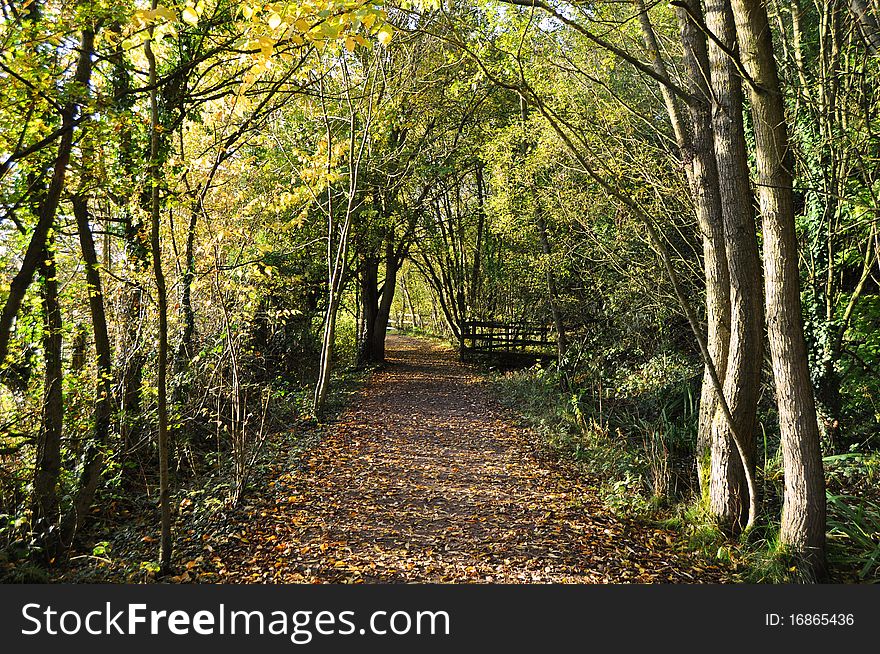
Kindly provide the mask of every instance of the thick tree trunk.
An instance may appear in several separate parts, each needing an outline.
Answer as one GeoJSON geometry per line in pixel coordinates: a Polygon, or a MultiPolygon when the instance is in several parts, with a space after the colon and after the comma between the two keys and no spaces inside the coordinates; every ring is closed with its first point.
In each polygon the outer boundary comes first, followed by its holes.
{"type": "Polygon", "coordinates": [[[754,83],[749,89],[756,144],[756,157],[764,242],[764,264],[767,324],[779,415],[785,482],[780,541],[797,559],[802,572],[807,578],[822,579],[826,573],[825,532],[826,522],[826,498],[815,403],[810,379],[803,328],[797,246],[792,195],[792,159],[783,102],[766,10],[759,0],[731,0],[743,64],[754,83]]]}
{"type": "Polygon", "coordinates": [[[361,258],[359,273],[363,314],[362,318],[363,328],[359,336],[358,351],[358,365],[366,365],[374,362],[372,348],[376,339],[375,332],[377,325],[379,310],[379,296],[378,279],[379,261],[377,257],[371,256],[366,256],[361,258]]]}
{"type": "Polygon", "coordinates": [[[361,284],[365,327],[358,355],[358,363],[362,365],[383,363],[385,359],[385,342],[396,285],[397,274],[400,267],[400,259],[392,232],[385,239],[384,269],[385,277],[380,288],[378,281],[380,261],[378,257],[365,257],[361,264],[361,284]]]}
{"type": "MultiPolygon", "coordinates": [[[[731,59],[716,42],[710,42],[708,48],[713,98],[712,121],[730,286],[730,331],[724,382],[725,397],[746,449],[750,467],[754,472],[756,416],[763,348],[763,318],[760,267],[754,212],[754,198],[750,187],[748,164],[743,122],[743,98],[741,82],[731,59]]],[[[738,453],[723,418],[716,414],[712,430],[712,461],[710,477],[710,510],[721,526],[730,532],[737,532],[745,524],[748,514],[746,479],[738,453]]],[[[729,5],[724,0],[708,0],[706,7],[706,25],[730,52],[736,52],[736,33],[729,5]]]]}
{"type": "MultiPolygon", "coordinates": [[[[705,36],[685,12],[679,8],[677,15],[684,50],[689,92],[699,101],[692,101],[688,108],[692,126],[691,159],[691,187],[702,237],[706,293],[707,345],[720,381],[725,380],[730,336],[730,276],[726,251],[722,208],[711,122],[711,94],[707,84],[708,58],[705,36]]],[[[713,434],[713,426],[719,413],[719,399],[714,389],[710,370],[704,365],[696,453],[698,477],[703,496],[709,495],[710,487],[713,434]]],[[[700,12],[698,3],[692,11],[700,12]]]]}
{"type": "Polygon", "coordinates": [[[398,256],[392,232],[386,243],[385,266],[385,278],[383,282],[377,322],[374,332],[374,339],[372,351],[374,362],[385,362],[385,345],[390,316],[397,285],[397,276],[401,263],[398,256]]]}
{"type": "MultiPolygon", "coordinates": [[[[674,132],[689,185],[702,237],[706,296],[707,347],[717,375],[722,383],[725,378],[730,332],[730,282],[725,246],[721,200],[711,127],[710,93],[706,81],[708,63],[705,36],[683,10],[679,9],[677,15],[687,71],[687,89],[693,97],[688,107],[690,130],[686,127],[676,97],[663,85],[663,98],[674,132]]],[[[713,423],[719,410],[719,399],[714,389],[709,367],[705,365],[702,383],[696,453],[698,477],[702,493],[708,494],[709,486],[713,423]]],[[[654,33],[644,5],[640,3],[640,21],[644,44],[651,54],[655,71],[664,78],[669,77],[654,33]]],[[[699,4],[691,11],[700,12],[699,4]]]]}
{"type": "Polygon", "coordinates": [[[57,269],[55,259],[54,234],[50,231],[41,258],[43,330],[42,342],[44,353],[45,368],[42,415],[36,446],[36,458],[34,470],[32,508],[32,523],[36,531],[46,538],[50,528],[58,525],[58,497],[57,490],[61,468],[61,443],[63,428],[62,316],[58,293],[57,269]]]}
{"type": "Polygon", "coordinates": [[[848,5],[854,21],[858,30],[862,37],[868,50],[872,55],[876,55],[880,54],[880,28],[876,16],[866,0],[848,0],[848,5]]]}

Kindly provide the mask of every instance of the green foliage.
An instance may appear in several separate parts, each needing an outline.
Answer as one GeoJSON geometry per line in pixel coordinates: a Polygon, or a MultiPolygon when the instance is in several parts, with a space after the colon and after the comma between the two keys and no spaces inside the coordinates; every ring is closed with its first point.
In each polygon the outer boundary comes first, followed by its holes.
{"type": "Polygon", "coordinates": [[[658,370],[649,366],[630,377],[619,376],[619,388],[611,387],[601,391],[603,400],[595,395],[596,388],[580,387],[565,393],[560,390],[561,377],[557,370],[537,369],[509,373],[497,379],[499,394],[503,402],[521,414],[541,435],[544,443],[554,453],[576,463],[588,477],[597,481],[605,503],[616,511],[626,514],[652,515],[660,507],[689,493],[693,483],[693,471],[690,466],[694,447],[697,409],[689,383],[668,386],[664,381],[677,375],[674,368],[658,370]],[[654,376],[654,384],[650,388],[645,381],[650,376],[654,376]]]}
{"type": "Polygon", "coordinates": [[[827,496],[828,520],[829,557],[833,563],[844,569],[855,570],[859,580],[877,582],[880,577],[880,504],[864,498],[829,494],[827,496]]]}

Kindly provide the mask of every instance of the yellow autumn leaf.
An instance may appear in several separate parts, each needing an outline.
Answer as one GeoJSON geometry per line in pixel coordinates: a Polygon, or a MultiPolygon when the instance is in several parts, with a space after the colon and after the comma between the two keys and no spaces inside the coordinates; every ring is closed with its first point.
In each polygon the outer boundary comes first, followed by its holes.
{"type": "Polygon", "coordinates": [[[190,7],[187,7],[183,9],[181,16],[182,20],[187,23],[194,26],[198,24],[199,18],[198,14],[196,13],[194,9],[190,7]]]}
{"type": "Polygon", "coordinates": [[[392,39],[393,33],[392,29],[389,25],[385,25],[376,34],[377,38],[382,45],[388,45],[392,39]]]}
{"type": "Polygon", "coordinates": [[[281,23],[281,16],[277,13],[273,13],[268,20],[268,24],[271,29],[276,29],[281,23]]]}
{"type": "Polygon", "coordinates": [[[270,54],[265,56],[271,56],[274,46],[273,40],[267,37],[263,36],[258,38],[257,41],[258,46],[264,53],[268,51],[270,54]]]}
{"type": "Polygon", "coordinates": [[[245,19],[249,19],[253,16],[254,12],[254,10],[251,6],[245,5],[241,10],[242,14],[245,19]]]}
{"type": "Polygon", "coordinates": [[[176,14],[170,9],[161,5],[156,7],[155,16],[163,18],[169,21],[172,21],[176,19],[176,14]]]}
{"type": "Polygon", "coordinates": [[[350,52],[354,51],[356,47],[356,43],[354,39],[351,37],[347,37],[345,41],[345,48],[350,52]]]}

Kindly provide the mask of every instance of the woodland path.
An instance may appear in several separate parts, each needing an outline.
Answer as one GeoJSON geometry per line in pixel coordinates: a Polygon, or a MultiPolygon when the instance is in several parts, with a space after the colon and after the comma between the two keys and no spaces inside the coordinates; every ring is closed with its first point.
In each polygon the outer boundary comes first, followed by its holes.
{"type": "Polygon", "coordinates": [[[716,582],[722,573],[675,549],[675,534],[618,520],[604,509],[586,482],[535,456],[528,432],[516,426],[492,397],[488,381],[477,371],[458,362],[454,352],[424,340],[389,335],[387,366],[373,375],[322,442],[303,454],[297,470],[280,471],[269,489],[248,508],[249,519],[240,523],[237,533],[214,551],[214,561],[222,562],[224,582],[428,582],[716,582]]]}

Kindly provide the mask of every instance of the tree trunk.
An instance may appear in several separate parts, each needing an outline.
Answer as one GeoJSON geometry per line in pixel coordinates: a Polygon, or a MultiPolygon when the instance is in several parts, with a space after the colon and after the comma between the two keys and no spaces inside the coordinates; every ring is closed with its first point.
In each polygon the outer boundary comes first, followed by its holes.
{"type": "Polygon", "coordinates": [[[83,450],[79,473],[78,485],[72,506],[65,517],[62,532],[64,542],[71,542],[87,514],[98,486],[104,461],[103,452],[109,441],[112,412],[112,354],[108,331],[102,286],[93,236],[90,228],[87,199],[81,195],[72,198],[79,239],[85,267],[97,362],[97,378],[92,437],[83,450]]]}
{"type": "Polygon", "coordinates": [[[360,283],[363,313],[363,328],[358,345],[358,365],[366,365],[374,362],[372,348],[376,339],[375,334],[379,311],[379,298],[378,277],[379,261],[377,257],[371,256],[366,256],[361,258],[359,279],[360,283]]]}
{"type": "MultiPolygon", "coordinates": [[[[705,37],[683,10],[679,9],[677,13],[687,72],[687,89],[693,97],[688,107],[690,130],[686,129],[679,104],[670,90],[661,84],[664,101],[680,153],[683,168],[688,180],[702,238],[706,300],[707,346],[719,380],[723,382],[725,378],[730,332],[730,282],[725,247],[722,211],[717,167],[711,133],[710,93],[706,81],[708,62],[705,37]]],[[[703,496],[709,493],[714,419],[719,409],[719,400],[715,391],[709,367],[704,365],[696,451],[698,477],[703,496]]],[[[644,4],[640,3],[640,23],[644,42],[651,55],[656,73],[664,78],[669,76],[644,4]]],[[[691,11],[699,12],[699,5],[691,11]]]]}
{"type": "Polygon", "coordinates": [[[854,21],[858,30],[861,35],[870,54],[875,55],[880,54],[880,29],[876,17],[866,1],[867,0],[848,0],[848,5],[854,21]]]}
{"type": "MultiPolygon", "coordinates": [[[[76,93],[64,107],[62,113],[62,129],[65,130],[60,140],[49,187],[41,204],[38,219],[19,270],[12,280],[6,300],[0,313],[0,363],[6,360],[13,322],[20,308],[26,292],[40,263],[48,235],[54,223],[64,186],[73,143],[74,122],[77,118],[82,99],[76,93]]],[[[92,70],[92,56],[95,34],[90,30],[84,30],[81,37],[80,54],[72,84],[78,89],[88,89],[92,70]]]]}
{"type": "Polygon", "coordinates": [[[145,360],[142,331],[144,306],[143,298],[144,292],[138,279],[148,270],[148,253],[143,244],[141,227],[132,223],[131,213],[126,211],[125,224],[125,255],[127,267],[133,279],[124,292],[121,333],[118,364],[121,378],[120,400],[122,441],[127,457],[137,449],[140,439],[142,423],[142,391],[145,360]]]}
{"type": "MultiPolygon", "coordinates": [[[[754,212],[754,198],[751,192],[743,120],[743,98],[741,82],[731,59],[716,42],[710,42],[708,48],[713,98],[712,121],[730,288],[730,331],[724,382],[725,397],[746,450],[750,469],[754,472],[756,417],[763,349],[763,318],[760,267],[754,212]]],[[[721,416],[715,414],[712,431],[712,463],[710,477],[710,512],[725,530],[735,533],[743,527],[748,516],[747,491],[745,473],[728,428],[721,416]]],[[[736,52],[736,33],[729,5],[722,0],[709,0],[706,6],[706,25],[729,50],[736,52]]]]}
{"type": "Polygon", "coordinates": [[[756,146],[756,158],[764,242],[764,264],[767,328],[776,389],[785,480],[780,541],[795,557],[803,575],[811,579],[824,579],[826,572],[825,534],[826,522],[826,499],[815,403],[809,373],[801,307],[797,244],[792,194],[792,159],[783,102],[766,10],[759,0],[731,0],[743,64],[754,83],[749,88],[756,146]]]}
{"type": "MultiPolygon", "coordinates": [[[[170,497],[168,461],[169,457],[168,432],[167,383],[168,346],[167,295],[161,257],[160,224],[159,163],[159,118],[156,62],[150,39],[144,46],[149,66],[151,124],[151,142],[149,171],[151,222],[150,241],[159,317],[157,380],[159,479],[159,500],[161,517],[160,562],[162,575],[170,572],[172,547],[170,497]]],[[[153,0],[152,7],[155,11],[157,2],[153,0]]],[[[150,27],[151,40],[154,32],[150,27]]]]}
{"type": "Polygon", "coordinates": [[[63,428],[63,413],[62,316],[58,295],[57,269],[55,259],[55,239],[51,229],[41,256],[43,331],[42,343],[44,352],[45,370],[42,415],[36,446],[36,458],[34,471],[32,507],[32,522],[34,529],[46,540],[51,527],[57,526],[58,514],[58,499],[57,490],[61,468],[61,443],[63,428]]]}
{"type": "Polygon", "coordinates": [[[384,258],[385,278],[380,289],[378,281],[378,274],[380,262],[378,257],[364,257],[361,266],[361,284],[364,309],[364,318],[365,328],[358,355],[359,365],[380,364],[385,361],[385,342],[396,285],[396,279],[400,264],[400,258],[395,245],[394,232],[392,231],[385,237],[385,253],[384,258]]]}
{"type": "Polygon", "coordinates": [[[109,440],[112,411],[113,362],[107,325],[107,318],[104,308],[104,299],[94,239],[89,224],[88,200],[82,196],[75,196],[73,200],[73,208],[80,245],[86,268],[86,281],[89,292],[89,310],[91,314],[98,368],[98,378],[95,393],[94,423],[92,427],[92,436],[83,449],[79,470],[79,479],[72,505],[65,516],[62,526],[62,537],[65,543],[71,543],[87,515],[101,479],[101,469],[104,464],[104,450],[109,440]]]}
{"type": "Polygon", "coordinates": [[[391,310],[397,284],[397,276],[401,263],[396,250],[393,230],[386,243],[385,268],[385,278],[383,282],[377,322],[374,331],[374,337],[372,349],[372,357],[374,362],[381,363],[385,362],[385,345],[391,310]]]}
{"type": "Polygon", "coordinates": [[[329,389],[330,377],[332,371],[337,317],[343,286],[342,281],[345,276],[348,256],[348,244],[351,221],[351,216],[349,212],[343,225],[335,261],[329,281],[329,294],[327,311],[325,317],[318,381],[316,387],[313,405],[315,416],[321,416],[324,410],[329,389]]]}
{"type": "MultiPolygon", "coordinates": [[[[173,371],[178,374],[185,370],[193,354],[192,345],[195,334],[195,314],[192,302],[192,288],[195,277],[195,237],[198,217],[202,210],[203,195],[200,191],[194,205],[191,209],[187,229],[184,258],[184,272],[181,280],[180,299],[180,313],[182,325],[178,345],[175,353],[173,371]]],[[[181,394],[185,390],[183,386],[179,386],[177,392],[181,394]]]]}

